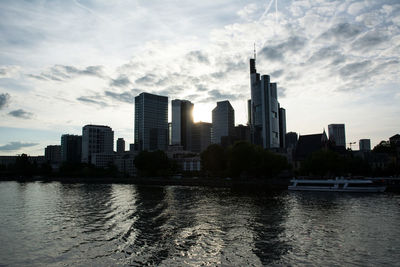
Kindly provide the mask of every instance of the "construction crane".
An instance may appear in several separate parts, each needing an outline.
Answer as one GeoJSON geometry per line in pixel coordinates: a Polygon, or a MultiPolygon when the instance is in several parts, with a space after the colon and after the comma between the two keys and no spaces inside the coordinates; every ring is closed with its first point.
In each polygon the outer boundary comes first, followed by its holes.
{"type": "Polygon", "coordinates": [[[350,150],[352,150],[352,145],[356,144],[356,142],[348,142],[350,143],[346,143],[350,146],[350,150]]]}

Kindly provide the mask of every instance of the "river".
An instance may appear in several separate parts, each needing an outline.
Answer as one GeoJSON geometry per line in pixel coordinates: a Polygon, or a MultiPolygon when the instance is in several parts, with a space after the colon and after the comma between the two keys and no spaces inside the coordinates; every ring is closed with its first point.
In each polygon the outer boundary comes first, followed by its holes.
{"type": "Polygon", "coordinates": [[[0,265],[13,266],[139,266],[147,265],[164,266],[263,266],[277,265],[313,266],[399,266],[400,252],[400,195],[387,193],[379,194],[320,193],[312,192],[253,192],[220,188],[171,186],[159,187],[112,184],[72,184],[32,182],[28,183],[0,182],[0,265]]]}

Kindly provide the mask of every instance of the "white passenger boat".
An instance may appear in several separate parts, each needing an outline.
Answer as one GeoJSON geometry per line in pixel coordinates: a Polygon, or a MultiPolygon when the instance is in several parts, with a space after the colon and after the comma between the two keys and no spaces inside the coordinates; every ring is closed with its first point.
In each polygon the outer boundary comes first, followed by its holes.
{"type": "Polygon", "coordinates": [[[291,185],[288,186],[288,190],[299,191],[320,191],[343,192],[385,192],[386,186],[375,183],[371,180],[365,179],[337,179],[317,180],[313,180],[291,179],[291,185]]]}

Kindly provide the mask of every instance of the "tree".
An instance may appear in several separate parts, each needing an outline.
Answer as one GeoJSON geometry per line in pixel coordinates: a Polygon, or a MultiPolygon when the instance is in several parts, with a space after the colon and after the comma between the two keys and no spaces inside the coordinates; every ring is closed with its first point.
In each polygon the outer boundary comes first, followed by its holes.
{"type": "Polygon", "coordinates": [[[207,175],[216,176],[222,176],[226,173],[227,163],[227,157],[225,149],[221,146],[217,144],[213,144],[209,146],[208,146],[206,150],[202,152],[200,156],[201,158],[201,164],[202,168],[206,173],[207,175]]]}
{"type": "Polygon", "coordinates": [[[169,160],[166,154],[162,150],[158,150],[153,152],[143,151],[136,156],[134,162],[135,166],[139,171],[140,176],[162,176],[171,174],[175,166],[173,162],[169,160]]]}

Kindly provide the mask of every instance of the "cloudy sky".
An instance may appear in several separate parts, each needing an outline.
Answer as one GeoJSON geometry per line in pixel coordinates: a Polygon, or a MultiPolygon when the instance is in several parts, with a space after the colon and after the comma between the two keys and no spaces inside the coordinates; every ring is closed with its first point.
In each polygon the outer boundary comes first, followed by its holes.
{"type": "Polygon", "coordinates": [[[400,131],[400,5],[398,1],[371,0],[361,1],[346,0],[330,1],[316,0],[294,1],[270,0],[260,1],[228,0],[178,1],[174,0],[152,1],[82,1],[25,1],[3,0],[0,6],[0,155],[14,155],[24,152],[34,155],[43,154],[45,145],[59,144],[61,133],[80,134],[84,124],[108,124],[115,132],[115,138],[122,137],[129,143],[133,143],[134,97],[144,91],[168,96],[170,100],[177,98],[190,100],[195,104],[194,117],[196,121],[211,121],[211,112],[217,101],[229,100],[234,107],[236,124],[245,124],[247,120],[246,100],[250,97],[248,61],[253,54],[253,44],[256,43],[258,72],[270,75],[272,81],[277,82],[280,102],[287,112],[287,130],[302,134],[319,133],[331,123],[345,123],[347,142],[369,137],[374,145],[400,131]]]}

